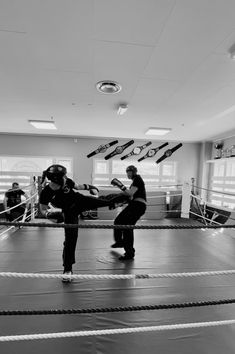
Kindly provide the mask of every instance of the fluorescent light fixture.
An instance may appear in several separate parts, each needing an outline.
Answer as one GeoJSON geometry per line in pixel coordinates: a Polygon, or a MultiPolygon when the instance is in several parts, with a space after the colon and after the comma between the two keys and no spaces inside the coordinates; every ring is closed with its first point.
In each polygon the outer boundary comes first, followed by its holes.
{"type": "Polygon", "coordinates": [[[127,110],[128,109],[128,105],[126,104],[120,104],[118,108],[117,114],[119,115],[123,115],[127,110]]]}
{"type": "Polygon", "coordinates": [[[171,131],[171,128],[149,128],[145,133],[145,135],[149,135],[156,136],[154,135],[160,136],[165,135],[171,131]]]}
{"type": "Polygon", "coordinates": [[[34,120],[29,120],[27,121],[37,129],[55,130],[57,129],[55,125],[55,122],[53,121],[34,120]]]}

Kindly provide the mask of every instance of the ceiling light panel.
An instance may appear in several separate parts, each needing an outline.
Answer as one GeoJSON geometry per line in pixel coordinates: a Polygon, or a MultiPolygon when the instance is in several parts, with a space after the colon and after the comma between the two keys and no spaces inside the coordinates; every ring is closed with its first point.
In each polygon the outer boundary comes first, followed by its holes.
{"type": "Polygon", "coordinates": [[[153,128],[149,128],[145,133],[145,135],[160,136],[161,136],[165,135],[171,131],[171,128],[163,128],[151,127],[153,128]]]}
{"type": "Polygon", "coordinates": [[[57,129],[55,125],[55,122],[54,121],[50,121],[34,120],[30,120],[28,121],[34,128],[38,129],[51,130],[55,130],[57,129]]]}

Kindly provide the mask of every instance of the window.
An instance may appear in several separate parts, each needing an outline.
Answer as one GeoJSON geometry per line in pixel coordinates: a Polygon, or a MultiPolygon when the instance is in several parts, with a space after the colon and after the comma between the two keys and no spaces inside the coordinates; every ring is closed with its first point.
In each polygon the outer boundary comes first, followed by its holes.
{"type": "Polygon", "coordinates": [[[145,181],[146,187],[155,187],[171,185],[177,185],[177,162],[173,161],[163,162],[159,165],[152,161],[144,161],[140,164],[135,160],[113,160],[107,161],[100,159],[93,159],[93,166],[92,183],[99,186],[110,186],[110,181],[115,177],[121,181],[127,186],[131,185],[131,181],[127,178],[126,173],[126,167],[130,165],[134,165],[138,168],[138,172],[142,177],[145,181]]]}
{"type": "Polygon", "coordinates": [[[94,159],[93,161],[93,165],[92,182],[94,185],[101,186],[109,185],[110,184],[109,171],[109,161],[107,161],[100,159],[94,159]]]}
{"type": "Polygon", "coordinates": [[[5,192],[11,187],[13,182],[17,181],[22,189],[29,185],[33,175],[34,176],[40,176],[43,170],[47,169],[51,165],[55,163],[64,165],[67,169],[69,177],[72,177],[73,171],[73,159],[69,157],[49,157],[19,156],[0,156],[0,203],[3,200],[5,192]]]}
{"type": "Polygon", "coordinates": [[[96,160],[96,162],[94,166],[95,170],[95,173],[98,174],[107,174],[109,169],[108,168],[108,163],[106,161],[102,160],[96,160]]]}
{"type": "Polygon", "coordinates": [[[3,156],[5,157],[0,157],[0,171],[3,172],[9,171],[24,172],[40,173],[53,163],[53,158],[41,157],[11,156],[3,156]]]}
{"type": "Polygon", "coordinates": [[[209,193],[209,201],[213,204],[217,206],[226,207],[226,208],[235,209],[235,161],[233,158],[232,160],[222,161],[216,161],[212,164],[211,169],[211,175],[212,175],[211,179],[210,188],[214,191],[209,193]]]}

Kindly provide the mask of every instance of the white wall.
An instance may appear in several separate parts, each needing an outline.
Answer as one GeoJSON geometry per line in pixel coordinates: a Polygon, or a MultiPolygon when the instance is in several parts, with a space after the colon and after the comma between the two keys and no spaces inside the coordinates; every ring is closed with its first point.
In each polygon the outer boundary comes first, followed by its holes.
{"type": "MultiPolygon", "coordinates": [[[[74,138],[67,137],[16,135],[0,134],[0,155],[47,156],[66,156],[74,158],[74,179],[82,183],[86,182],[91,184],[92,164],[92,158],[87,159],[86,155],[90,152],[96,149],[99,145],[107,143],[113,139],[76,138],[78,143],[74,142],[74,138]]],[[[182,147],[172,155],[169,159],[178,161],[178,169],[179,181],[180,183],[193,177],[197,180],[199,179],[199,165],[201,144],[197,143],[184,143],[182,147]]],[[[112,151],[116,146],[121,145],[128,140],[119,140],[119,143],[110,148],[107,153],[96,155],[96,157],[103,157],[108,153],[112,151]]],[[[155,161],[167,149],[176,145],[178,143],[170,143],[167,147],[158,153],[152,160],[155,161]]],[[[136,140],[134,144],[126,150],[127,153],[131,151],[133,146],[142,145],[146,142],[136,140]]],[[[156,147],[162,143],[161,141],[154,141],[150,147],[156,147]]],[[[114,158],[119,159],[121,155],[118,155],[114,158]]],[[[133,158],[138,159],[139,155],[133,158]]],[[[137,162],[137,168],[139,163],[137,162]]]]}

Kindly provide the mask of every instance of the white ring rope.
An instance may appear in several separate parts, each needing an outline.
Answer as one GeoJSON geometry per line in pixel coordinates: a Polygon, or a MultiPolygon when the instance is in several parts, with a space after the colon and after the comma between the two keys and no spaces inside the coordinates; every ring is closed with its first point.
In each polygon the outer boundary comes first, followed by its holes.
{"type": "MultiPolygon", "coordinates": [[[[168,184],[170,185],[166,184],[164,185],[148,185],[148,188],[152,187],[152,189],[162,188],[175,187],[180,187],[184,185],[182,184],[173,184],[175,185],[168,184]]],[[[100,187],[102,188],[106,188],[113,189],[115,188],[111,185],[96,185],[100,188],[100,187]]]]}
{"type": "MultiPolygon", "coordinates": [[[[38,210],[39,209],[35,209],[33,212],[28,215],[27,215],[25,219],[27,219],[31,217],[32,215],[35,216],[37,214],[38,210]]],[[[22,221],[23,223],[23,220],[22,221]]]]}
{"type": "MultiPolygon", "coordinates": [[[[29,218],[33,215],[34,216],[37,212],[39,210],[35,209],[35,211],[30,214],[26,216],[25,215],[25,219],[18,222],[25,222],[25,220],[29,218]]],[[[5,230],[1,233],[0,232],[0,237],[12,229],[13,229],[17,226],[11,226],[5,230]]],[[[20,215],[20,216],[13,220],[14,223],[17,219],[18,219],[22,217],[22,215],[20,215]]],[[[24,212],[23,216],[23,218],[25,214],[24,212]]],[[[26,213],[27,215],[27,212],[26,213]]]]}
{"type": "Polygon", "coordinates": [[[235,274],[235,270],[224,270],[220,271],[213,271],[195,272],[173,273],[146,274],[120,274],[122,275],[114,274],[115,275],[109,274],[99,274],[101,275],[93,274],[74,274],[70,275],[62,274],[33,273],[4,272],[0,272],[0,277],[7,278],[30,278],[53,279],[59,279],[66,278],[85,280],[89,280],[94,279],[98,280],[103,279],[145,279],[168,278],[183,278],[188,277],[207,276],[230,275],[235,274]]]}
{"type": "Polygon", "coordinates": [[[191,193],[190,196],[193,198],[197,199],[202,202],[202,198],[199,196],[197,196],[191,193]]]}
{"type": "MultiPolygon", "coordinates": [[[[34,198],[34,197],[38,195],[38,193],[36,193],[34,194],[20,203],[8,209],[7,210],[8,211],[9,211],[16,208],[21,205],[26,203],[30,200],[34,198]]],[[[5,210],[4,210],[0,212],[0,215],[6,212],[7,211],[5,210]]]]}
{"type": "MultiPolygon", "coordinates": [[[[171,213],[178,212],[182,212],[182,209],[173,209],[171,210],[159,210],[154,211],[155,214],[160,213],[171,213]]],[[[101,210],[100,209],[98,213],[100,213],[98,214],[103,213],[112,212],[112,210],[106,210],[108,211],[101,210]]],[[[151,205],[147,205],[150,206],[157,206],[158,204],[155,205],[155,204],[151,205]]],[[[90,212],[92,212],[95,210],[90,210],[90,212]]],[[[147,209],[146,214],[148,211],[147,209]]]]}
{"type": "Polygon", "coordinates": [[[12,226],[2,232],[0,235],[1,236],[2,236],[6,233],[12,229],[16,228],[14,227],[16,226],[12,226]]]}
{"type": "Polygon", "coordinates": [[[209,189],[196,186],[191,185],[189,186],[196,188],[194,189],[199,189],[214,193],[218,194],[229,195],[235,197],[235,194],[233,193],[223,192],[215,190],[213,190],[209,189]]]}
{"type": "Polygon", "coordinates": [[[75,337],[96,336],[118,334],[137,333],[146,332],[161,331],[170,330],[185,329],[194,328],[213,327],[227,325],[231,325],[235,324],[235,318],[230,320],[216,321],[206,322],[202,322],[179,324],[166,325],[154,326],[143,327],[121,328],[116,329],[96,330],[83,331],[63,332],[54,333],[34,334],[20,335],[4,336],[0,336],[0,342],[13,341],[33,340],[44,339],[49,339],[68,338],[75,337]]]}
{"type": "Polygon", "coordinates": [[[10,191],[8,192],[13,191],[28,189],[30,187],[35,186],[35,183],[34,183],[24,186],[21,188],[20,187],[16,188],[13,189],[13,188],[8,189],[7,191],[10,191]]]}
{"type": "MultiPolygon", "coordinates": [[[[182,192],[181,194],[166,195],[156,196],[150,196],[146,199],[162,198],[170,198],[178,196],[182,196],[182,192]]],[[[180,212],[183,210],[168,210],[170,211],[164,210],[159,210],[161,211],[156,211],[156,213],[165,213],[176,212],[180,212]]],[[[107,211],[107,210],[99,210],[99,214],[102,213],[107,213],[107,211]]],[[[160,204],[147,204],[147,207],[159,205],[160,204]]],[[[88,210],[90,211],[86,211],[88,212],[95,211],[93,210],[88,210]]],[[[108,211],[112,213],[112,210],[108,210],[108,211]]]]}
{"type": "MultiPolygon", "coordinates": [[[[205,206],[212,207],[218,210],[218,209],[222,211],[226,211],[230,213],[231,214],[232,214],[234,210],[233,209],[222,206],[219,206],[212,203],[208,201],[203,202],[205,201],[202,202],[205,204],[207,205],[205,206]]],[[[229,219],[233,219],[234,221],[234,218],[229,217],[229,219]]],[[[225,216],[227,215],[224,214],[219,214],[225,216]]]]}
{"type": "Polygon", "coordinates": [[[195,213],[191,211],[188,212],[194,215],[198,216],[204,220],[210,221],[210,223],[214,223],[220,225],[224,225],[214,220],[212,220],[208,218],[205,217],[205,216],[195,213]]]}
{"type": "MultiPolygon", "coordinates": [[[[203,207],[212,207],[216,209],[216,213],[222,216],[227,217],[229,218],[227,219],[235,220],[234,218],[226,216],[225,214],[221,213],[220,213],[217,211],[218,209],[221,210],[229,212],[230,214],[234,211],[233,210],[228,208],[216,205],[215,205],[212,203],[208,201],[203,200],[200,196],[196,196],[192,194],[191,193],[191,197],[196,199],[200,201],[201,203],[200,205],[203,207]]],[[[211,211],[210,209],[207,211],[211,211]]]]}
{"type": "Polygon", "coordinates": [[[182,193],[178,194],[166,195],[160,195],[152,196],[148,196],[147,199],[161,198],[166,197],[170,198],[173,197],[178,196],[182,196],[182,193]]]}
{"type": "MultiPolygon", "coordinates": [[[[188,212],[194,215],[198,216],[204,220],[209,221],[211,225],[213,223],[220,225],[224,225],[223,224],[216,221],[208,218],[203,215],[198,214],[191,211],[188,212]]],[[[218,215],[219,217],[220,215],[228,218],[228,220],[230,219],[234,220],[234,219],[216,211],[216,212],[218,215]]],[[[201,201],[203,200],[199,197],[194,196],[196,195],[191,194],[191,197],[193,197],[201,201]]],[[[204,204],[206,203],[205,201],[204,204]]],[[[231,209],[230,212],[231,214],[231,209]]]]}

